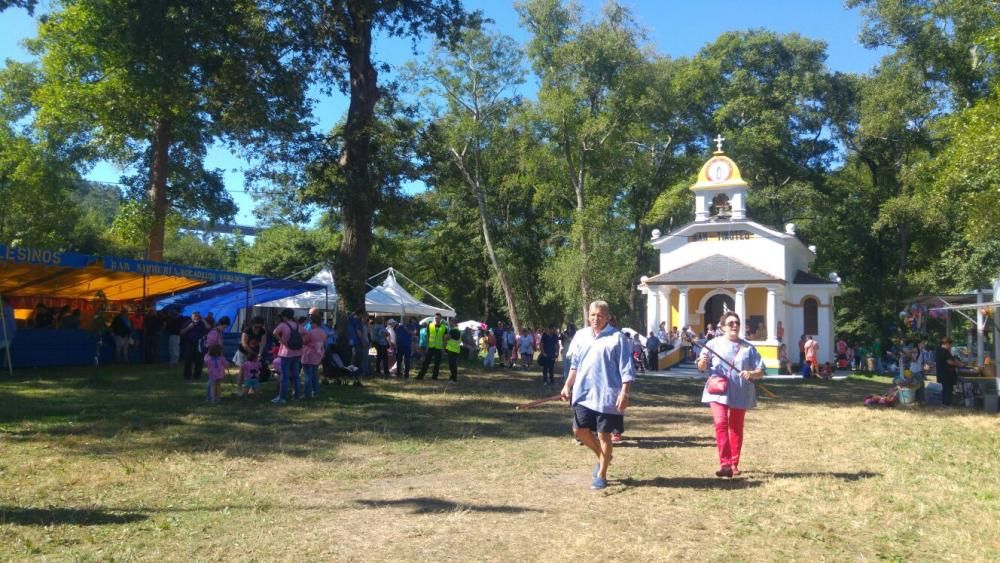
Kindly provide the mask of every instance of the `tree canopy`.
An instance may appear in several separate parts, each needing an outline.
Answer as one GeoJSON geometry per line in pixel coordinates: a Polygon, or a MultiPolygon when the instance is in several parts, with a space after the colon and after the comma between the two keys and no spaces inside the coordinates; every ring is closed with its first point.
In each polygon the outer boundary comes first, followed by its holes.
{"type": "MultiPolygon", "coordinates": [[[[725,32],[687,58],[658,53],[629,9],[613,1],[591,16],[575,4],[554,0],[525,0],[516,6],[528,39],[521,45],[455,0],[349,0],[344,2],[64,0],[49,7],[31,44],[36,62],[8,62],[0,78],[0,242],[140,254],[282,276],[321,261],[333,261],[344,308],[361,308],[368,275],[388,265],[398,267],[469,317],[512,320],[517,327],[582,320],[584,304],[599,297],[610,302],[624,324],[642,327],[645,310],[635,286],[659,267],[648,241],[651,230],[669,231],[692,219],[690,187],[719,133],[751,183],[748,206],[751,219],[778,229],[793,221],[803,242],[819,245],[816,274],[837,271],[845,282],[837,309],[837,327],[858,337],[890,331],[900,305],[916,294],[974,289],[1000,276],[1000,246],[992,232],[998,221],[1000,118],[1000,15],[994,3],[969,0],[849,0],[864,16],[860,41],[885,53],[869,73],[839,73],[827,68],[827,45],[804,35],[759,29],[725,32]],[[265,224],[255,239],[203,235],[194,230],[195,219],[230,220],[236,210],[219,172],[205,163],[208,149],[218,144],[248,155],[265,224]],[[314,131],[308,89],[346,96],[349,108],[330,131],[314,131]],[[403,71],[376,59],[380,40],[409,37],[419,54],[403,71]],[[82,182],[88,167],[104,158],[134,170],[117,187],[82,182]]],[[[6,1],[0,8],[37,8],[32,1],[6,1]]]]}

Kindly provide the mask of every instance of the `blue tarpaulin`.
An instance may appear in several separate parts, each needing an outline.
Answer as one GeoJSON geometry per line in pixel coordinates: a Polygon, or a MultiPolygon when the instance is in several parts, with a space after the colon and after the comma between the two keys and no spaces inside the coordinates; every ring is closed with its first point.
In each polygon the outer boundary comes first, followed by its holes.
{"type": "MultiPolygon", "coordinates": [[[[196,311],[204,314],[212,312],[216,320],[225,315],[235,320],[240,309],[310,291],[322,289],[323,285],[291,280],[264,278],[253,278],[249,284],[225,283],[212,284],[172,296],[159,299],[156,303],[157,310],[167,307],[177,307],[184,316],[196,311]]],[[[231,327],[238,331],[241,327],[231,327]]]]}

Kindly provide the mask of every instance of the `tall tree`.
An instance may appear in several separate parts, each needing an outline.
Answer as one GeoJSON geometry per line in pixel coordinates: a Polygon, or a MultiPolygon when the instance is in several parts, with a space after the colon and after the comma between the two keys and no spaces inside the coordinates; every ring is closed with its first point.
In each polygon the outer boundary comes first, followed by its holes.
{"type": "Polygon", "coordinates": [[[478,29],[469,29],[464,32],[460,41],[448,49],[435,49],[421,64],[410,67],[414,76],[423,81],[432,102],[440,101],[445,107],[432,109],[439,116],[434,120],[435,136],[441,143],[442,154],[437,157],[457,169],[465,188],[474,198],[484,248],[494,275],[501,289],[511,323],[516,331],[520,332],[521,322],[507,264],[500,261],[497,250],[493,206],[498,204],[499,187],[504,175],[515,172],[497,165],[510,162],[501,152],[510,149],[508,122],[519,101],[512,90],[524,81],[520,50],[510,37],[487,33],[478,29]]]}
{"type": "Polygon", "coordinates": [[[38,87],[39,76],[37,65],[7,60],[7,64],[0,72],[0,243],[72,250],[75,243],[68,235],[73,232],[78,217],[72,197],[81,181],[79,173],[74,166],[72,145],[63,145],[53,139],[49,142],[35,134],[29,124],[30,115],[38,109],[31,103],[31,98],[38,87]]]}
{"type": "Polygon", "coordinates": [[[593,263],[596,249],[606,247],[600,239],[608,230],[600,228],[610,214],[619,189],[616,166],[621,164],[620,153],[624,148],[623,132],[636,114],[636,100],[645,58],[640,45],[642,35],[627,9],[615,3],[607,3],[598,22],[581,23],[579,8],[573,5],[565,6],[557,0],[530,0],[518,5],[522,21],[532,34],[527,50],[535,72],[541,81],[537,107],[537,135],[544,140],[553,159],[551,163],[561,177],[562,195],[558,198],[573,209],[571,239],[575,248],[565,248],[560,273],[577,283],[579,300],[574,300],[586,316],[585,308],[595,295],[593,263]]]}
{"type": "Polygon", "coordinates": [[[891,56],[904,60],[920,71],[928,84],[942,85],[950,95],[949,104],[959,107],[967,107],[990,92],[990,82],[1000,70],[1000,61],[987,47],[987,37],[996,30],[1000,9],[994,0],[847,0],[848,8],[861,8],[865,23],[860,35],[862,43],[869,47],[888,47],[894,50],[891,56]]]}
{"type": "Polygon", "coordinates": [[[684,67],[679,84],[682,98],[688,101],[688,112],[697,119],[705,143],[718,132],[727,139],[724,148],[747,172],[751,189],[748,204],[755,220],[767,225],[778,226],[793,219],[799,222],[814,215],[811,204],[817,201],[824,174],[834,154],[835,144],[824,134],[829,124],[825,106],[831,91],[830,76],[825,67],[825,44],[795,34],[781,35],[768,31],[755,30],[746,32],[727,32],[705,47],[684,67]]]}
{"type": "Polygon", "coordinates": [[[304,128],[307,108],[304,95],[307,67],[294,55],[292,38],[279,5],[251,0],[61,0],[39,26],[39,37],[29,43],[34,52],[41,56],[44,81],[36,96],[38,126],[68,137],[74,134],[93,149],[93,157],[109,159],[125,167],[142,168],[151,216],[147,255],[152,260],[162,259],[166,216],[172,205],[186,213],[204,213],[214,219],[230,217],[236,210],[221,186],[218,172],[204,170],[204,157],[210,144],[218,140],[236,147],[257,146],[285,139],[304,128]]]}
{"type": "Polygon", "coordinates": [[[342,133],[343,145],[339,160],[341,188],[347,191],[341,199],[340,214],[343,224],[343,234],[335,272],[342,310],[363,309],[369,258],[372,245],[373,219],[378,206],[383,175],[372,167],[374,146],[371,127],[375,119],[376,105],[382,93],[378,81],[378,63],[371,57],[375,33],[416,38],[429,34],[439,39],[454,40],[468,18],[459,0],[346,0],[334,3],[314,0],[306,2],[294,2],[304,23],[304,45],[320,59],[322,76],[351,97],[342,133]]]}
{"type": "Polygon", "coordinates": [[[10,7],[17,7],[26,9],[29,13],[33,13],[34,8],[37,4],[37,0],[0,0],[0,13],[10,7]]]}

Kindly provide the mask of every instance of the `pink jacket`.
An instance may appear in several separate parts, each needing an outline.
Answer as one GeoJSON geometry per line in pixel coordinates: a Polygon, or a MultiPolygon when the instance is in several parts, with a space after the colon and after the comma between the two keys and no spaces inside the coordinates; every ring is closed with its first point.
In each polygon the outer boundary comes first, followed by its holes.
{"type": "Polygon", "coordinates": [[[305,365],[320,365],[323,357],[326,334],[320,327],[315,326],[303,337],[302,363],[305,365]]]}

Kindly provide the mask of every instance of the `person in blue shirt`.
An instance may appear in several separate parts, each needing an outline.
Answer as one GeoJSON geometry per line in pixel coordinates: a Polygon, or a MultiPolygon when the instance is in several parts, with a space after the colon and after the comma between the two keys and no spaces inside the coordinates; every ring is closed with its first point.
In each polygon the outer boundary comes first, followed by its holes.
{"type": "Polygon", "coordinates": [[[592,475],[591,489],[604,489],[607,485],[607,473],[612,457],[613,444],[612,433],[622,433],[624,429],[624,412],[628,405],[630,388],[635,378],[635,368],[632,359],[633,347],[631,339],[609,324],[611,317],[608,304],[603,301],[595,301],[588,307],[588,317],[590,328],[578,331],[571,344],[572,364],[560,395],[563,400],[572,402],[574,417],[574,432],[578,440],[594,452],[598,460],[592,475]],[[594,432],[598,435],[595,441],[594,432]]]}
{"type": "Polygon", "coordinates": [[[410,317],[405,324],[396,324],[396,320],[390,320],[390,324],[394,324],[396,339],[396,378],[408,379],[411,367],[412,357],[412,340],[417,326],[414,318],[410,317]]]}
{"type": "Polygon", "coordinates": [[[702,372],[710,370],[710,376],[720,376],[726,379],[725,389],[720,392],[711,392],[708,380],[703,391],[702,402],[711,406],[721,468],[715,474],[720,477],[732,477],[740,474],[739,466],[746,410],[756,407],[756,388],[754,381],[762,378],[765,371],[763,359],[753,345],[739,337],[740,318],[735,312],[726,312],[720,322],[724,332],[723,336],[708,341],[702,349],[697,361],[697,369],[702,372]],[[720,356],[735,368],[728,366],[721,360],[720,356]]]}

